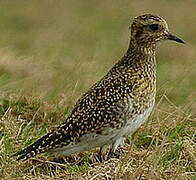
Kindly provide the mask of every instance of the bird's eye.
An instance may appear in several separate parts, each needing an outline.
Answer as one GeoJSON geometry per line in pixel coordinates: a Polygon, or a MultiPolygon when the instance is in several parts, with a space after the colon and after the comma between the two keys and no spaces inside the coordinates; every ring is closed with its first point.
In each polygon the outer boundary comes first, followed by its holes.
{"type": "Polygon", "coordinates": [[[149,28],[153,31],[155,31],[159,29],[159,25],[157,24],[153,24],[149,25],[149,28]]]}

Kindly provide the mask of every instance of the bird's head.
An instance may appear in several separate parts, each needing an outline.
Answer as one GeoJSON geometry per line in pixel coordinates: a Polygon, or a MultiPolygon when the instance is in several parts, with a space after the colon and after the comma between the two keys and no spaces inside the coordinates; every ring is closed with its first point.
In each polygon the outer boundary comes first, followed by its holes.
{"type": "Polygon", "coordinates": [[[184,43],[184,41],[170,33],[168,27],[168,26],[165,20],[159,16],[156,15],[146,14],[134,18],[133,22],[130,28],[131,30],[131,40],[138,45],[145,46],[151,46],[155,45],[162,40],[172,40],[180,43],[184,43]]]}

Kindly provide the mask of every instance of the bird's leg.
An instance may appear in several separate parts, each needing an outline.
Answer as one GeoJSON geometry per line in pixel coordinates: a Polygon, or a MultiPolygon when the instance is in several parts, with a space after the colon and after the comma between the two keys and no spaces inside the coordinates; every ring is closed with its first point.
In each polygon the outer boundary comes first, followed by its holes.
{"type": "Polygon", "coordinates": [[[116,143],[113,143],[109,151],[108,155],[108,159],[112,158],[113,157],[119,158],[120,156],[120,151],[117,150],[119,149],[117,149],[119,145],[123,145],[124,143],[124,139],[126,138],[122,137],[118,139],[114,142],[116,143]]]}
{"type": "Polygon", "coordinates": [[[98,153],[98,157],[97,155],[99,161],[102,162],[104,161],[104,159],[103,155],[101,151],[102,148],[101,147],[98,153]]]}
{"type": "Polygon", "coordinates": [[[113,157],[115,150],[114,151],[114,146],[112,146],[109,151],[107,159],[109,159],[113,157]]]}
{"type": "Polygon", "coordinates": [[[106,159],[104,154],[108,146],[107,145],[103,145],[105,146],[100,147],[100,149],[98,153],[98,158],[100,162],[106,161],[104,160],[106,159]]]}
{"type": "Polygon", "coordinates": [[[112,157],[117,158],[119,158],[121,153],[120,154],[120,149],[116,148],[118,149],[114,149],[113,147],[111,147],[108,154],[108,158],[106,159],[114,158],[112,157]]]}

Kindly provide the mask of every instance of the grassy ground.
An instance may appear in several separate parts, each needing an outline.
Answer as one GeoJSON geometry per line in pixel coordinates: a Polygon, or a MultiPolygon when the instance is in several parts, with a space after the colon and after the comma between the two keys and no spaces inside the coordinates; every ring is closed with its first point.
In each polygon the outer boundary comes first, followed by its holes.
{"type": "Polygon", "coordinates": [[[195,33],[196,29],[195,22],[196,16],[193,12],[196,7],[196,3],[192,0],[182,1],[157,1],[153,0],[133,1],[128,0],[115,2],[110,0],[101,2],[96,0],[90,1],[37,1],[0,1],[0,93],[0,179],[103,179],[185,179],[196,180],[196,145],[195,141],[196,117],[196,38],[195,33]],[[128,27],[132,17],[147,12],[158,14],[166,18],[171,31],[186,41],[187,45],[180,45],[173,42],[166,42],[162,44],[157,53],[157,85],[158,91],[155,109],[148,122],[144,125],[130,138],[130,142],[123,147],[120,159],[112,159],[100,164],[96,159],[97,150],[71,156],[66,158],[66,162],[58,162],[47,156],[41,155],[26,162],[16,162],[14,158],[8,158],[11,154],[31,143],[55,126],[63,122],[66,115],[70,110],[77,98],[106,73],[109,68],[120,58],[126,49],[129,35],[128,27]]]}

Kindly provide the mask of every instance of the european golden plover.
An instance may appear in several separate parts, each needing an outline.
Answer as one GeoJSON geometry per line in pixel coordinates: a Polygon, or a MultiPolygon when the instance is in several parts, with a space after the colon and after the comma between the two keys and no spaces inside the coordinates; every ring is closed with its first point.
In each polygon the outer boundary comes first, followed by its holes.
{"type": "Polygon", "coordinates": [[[185,42],[169,32],[166,21],[157,15],[146,14],[134,18],[133,22],[130,28],[131,34],[128,49],[126,53],[109,71],[104,77],[90,88],[78,101],[72,111],[65,120],[63,124],[59,126],[52,131],[42,137],[32,144],[15,154],[18,156],[18,160],[26,160],[40,153],[50,152],[66,156],[75,153],[89,150],[93,148],[100,147],[100,153],[104,152],[106,147],[110,146],[110,151],[109,156],[116,151],[117,147],[123,144],[127,136],[132,134],[146,121],[152,110],[155,102],[156,88],[156,66],[155,53],[157,45],[160,41],[167,40],[172,40],[181,43],[185,42]]]}

